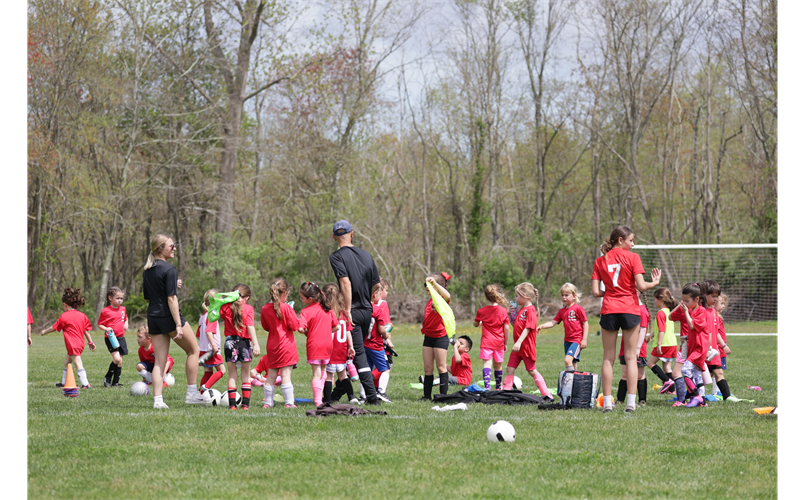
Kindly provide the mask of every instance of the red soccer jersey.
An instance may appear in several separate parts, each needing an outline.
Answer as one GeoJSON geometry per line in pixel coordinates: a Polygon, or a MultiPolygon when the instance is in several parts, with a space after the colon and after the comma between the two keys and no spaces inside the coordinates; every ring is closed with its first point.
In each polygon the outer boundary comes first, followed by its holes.
{"type": "MultiPolygon", "coordinates": [[[[138,355],[141,362],[146,362],[155,363],[155,356],[153,347],[153,343],[146,349],[141,346],[138,350],[138,355]]],[[[167,363],[167,367],[172,367],[174,361],[172,357],[168,354],[167,363]]],[[[167,370],[169,373],[170,369],[167,370]]]]}
{"type": "Polygon", "coordinates": [[[80,354],[84,347],[84,332],[93,330],[93,328],[89,320],[85,314],[75,309],[71,309],[62,313],[55,323],[52,326],[53,330],[62,331],[66,348],[71,355],[80,354]]]}
{"type": "Polygon", "coordinates": [[[348,320],[345,314],[342,311],[339,316],[338,329],[333,335],[332,351],[330,359],[330,364],[346,364],[349,344],[348,343],[348,336],[353,328],[353,326],[348,320]]]}
{"type": "Polygon", "coordinates": [[[447,335],[443,320],[439,314],[433,306],[433,301],[431,298],[425,306],[425,310],[421,333],[432,338],[439,338],[447,335]]]}
{"type": "Polygon", "coordinates": [[[489,305],[478,310],[475,319],[476,322],[480,322],[482,330],[481,345],[481,349],[499,350],[503,350],[506,342],[505,335],[505,324],[510,324],[509,316],[507,310],[503,307],[499,305],[489,305]]]}
{"type": "Polygon", "coordinates": [[[700,306],[690,312],[690,316],[693,321],[694,326],[687,339],[688,347],[688,351],[687,360],[691,362],[702,370],[706,369],[705,363],[708,347],[708,330],[709,326],[708,322],[709,318],[707,313],[704,307],[700,306]]]}
{"type": "Polygon", "coordinates": [[[266,376],[268,373],[269,368],[268,365],[268,356],[264,354],[260,359],[258,363],[254,369],[259,374],[266,376]]]}
{"type": "Polygon", "coordinates": [[[372,304],[373,309],[369,336],[364,341],[364,348],[376,351],[384,351],[383,338],[380,330],[385,331],[384,325],[390,323],[390,313],[387,302],[382,300],[377,304],[372,304]]]}
{"type": "Polygon", "coordinates": [[[461,364],[457,363],[454,355],[451,359],[451,372],[457,379],[460,385],[468,386],[472,384],[472,364],[471,359],[468,353],[465,352],[461,354],[461,364]]]}
{"type": "Polygon", "coordinates": [[[273,303],[269,302],[261,308],[261,326],[268,332],[265,357],[269,368],[280,368],[295,365],[298,361],[298,350],[293,333],[299,329],[299,321],[292,306],[286,303],[280,305],[282,319],[277,318],[273,303]]]}
{"type": "Polygon", "coordinates": [[[224,322],[224,333],[226,337],[233,336],[238,336],[242,338],[251,339],[247,326],[254,326],[254,308],[251,306],[245,303],[240,298],[242,306],[242,322],[243,326],[239,332],[235,329],[231,307],[231,303],[224,304],[220,309],[220,316],[224,322]]]}
{"type": "Polygon", "coordinates": [[[662,332],[664,333],[668,330],[666,325],[668,318],[666,318],[666,314],[663,310],[659,310],[656,315],[655,318],[657,325],[658,332],[662,332]]]}
{"type": "Polygon", "coordinates": [[[111,306],[104,307],[101,312],[97,323],[113,329],[116,337],[123,337],[125,334],[124,325],[127,319],[126,309],[123,305],[116,309],[111,306]]]}
{"type": "Polygon", "coordinates": [[[533,304],[527,307],[521,308],[514,323],[513,330],[513,337],[515,344],[524,330],[528,327],[529,331],[521,346],[519,352],[520,357],[530,359],[536,361],[536,354],[535,341],[536,335],[535,330],[538,323],[539,316],[533,304]]]}
{"type": "Polygon", "coordinates": [[[677,307],[670,315],[670,320],[680,322],[680,337],[685,338],[689,336],[691,330],[687,322],[685,314],[681,307],[677,307]]]}
{"type": "Polygon", "coordinates": [[[34,322],[29,309],[27,309],[27,324],[33,324],[34,322]]]}
{"type": "Polygon", "coordinates": [[[619,248],[613,248],[607,254],[600,257],[595,261],[592,279],[601,281],[606,285],[601,314],[622,313],[639,315],[640,311],[638,298],[635,283],[635,276],[645,272],[639,255],[619,248]]]}
{"type": "Polygon", "coordinates": [[[321,305],[317,301],[302,309],[300,316],[300,328],[307,328],[306,353],[308,360],[329,360],[332,353],[332,329],[338,325],[334,312],[330,310],[325,312],[321,305]]]}
{"type": "Polygon", "coordinates": [[[564,307],[559,310],[553,320],[558,323],[563,323],[565,333],[564,342],[580,343],[583,338],[583,323],[587,321],[586,312],[578,303],[573,303],[568,307],[564,307]]]}

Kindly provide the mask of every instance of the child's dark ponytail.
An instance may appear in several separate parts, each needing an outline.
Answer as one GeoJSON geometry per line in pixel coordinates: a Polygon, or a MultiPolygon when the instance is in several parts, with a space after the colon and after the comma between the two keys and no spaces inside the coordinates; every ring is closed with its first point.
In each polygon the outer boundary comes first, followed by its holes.
{"type": "Polygon", "coordinates": [[[321,292],[321,304],[324,310],[327,311],[332,310],[338,320],[340,313],[342,309],[340,302],[340,292],[337,285],[334,283],[328,283],[323,285],[321,292]]]}
{"type": "Polygon", "coordinates": [[[303,296],[316,302],[321,302],[321,291],[317,285],[313,282],[304,282],[300,288],[300,292],[303,296]]]}
{"type": "Polygon", "coordinates": [[[106,306],[110,306],[111,304],[111,298],[115,296],[116,294],[121,293],[125,294],[124,290],[122,288],[115,286],[113,286],[108,289],[106,297],[106,306]]]}

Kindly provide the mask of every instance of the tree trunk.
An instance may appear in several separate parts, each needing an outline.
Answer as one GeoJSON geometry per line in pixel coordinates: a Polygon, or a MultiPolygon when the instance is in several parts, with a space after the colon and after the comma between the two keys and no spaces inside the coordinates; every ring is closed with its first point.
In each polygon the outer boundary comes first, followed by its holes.
{"type": "Polygon", "coordinates": [[[106,298],[111,272],[111,267],[115,251],[116,243],[119,227],[116,214],[112,223],[111,232],[105,250],[102,272],[99,285],[98,300],[96,306],[96,316],[100,316],[101,311],[105,306],[106,298]]]}

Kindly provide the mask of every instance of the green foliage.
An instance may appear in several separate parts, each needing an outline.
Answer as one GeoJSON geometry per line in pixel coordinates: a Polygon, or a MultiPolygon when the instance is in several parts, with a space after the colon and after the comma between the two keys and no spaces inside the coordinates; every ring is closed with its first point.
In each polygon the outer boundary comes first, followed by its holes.
{"type": "Polygon", "coordinates": [[[481,277],[482,286],[495,283],[501,285],[504,289],[509,297],[513,297],[513,291],[515,286],[528,280],[524,271],[512,255],[499,251],[490,253],[483,264],[483,269],[481,277]]]}

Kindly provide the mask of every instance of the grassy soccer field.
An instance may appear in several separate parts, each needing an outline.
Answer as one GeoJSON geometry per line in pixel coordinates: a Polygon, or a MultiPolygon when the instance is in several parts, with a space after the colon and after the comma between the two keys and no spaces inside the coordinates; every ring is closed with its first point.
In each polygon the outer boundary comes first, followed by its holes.
{"type": "MultiPolygon", "coordinates": [[[[127,386],[139,379],[134,370],[137,359],[135,337],[129,333],[133,354],[124,358],[123,388],[103,388],[102,377],[111,359],[100,341],[96,352],[85,350],[83,358],[93,389],[82,390],[79,398],[65,398],[54,384],[59,381],[65,352],[61,335],[34,336],[34,344],[28,351],[28,498],[130,499],[216,498],[330,498],[334,499],[413,498],[777,498],[777,416],[757,416],[751,408],[777,405],[777,337],[731,337],[727,376],[732,391],[740,398],[755,398],[755,403],[712,402],[709,408],[671,408],[666,396],[650,389],[658,379],[648,371],[648,405],[627,416],[620,407],[606,416],[597,410],[545,411],[529,406],[469,405],[468,411],[434,412],[429,403],[418,401],[422,392],[408,387],[422,371],[419,325],[395,327],[393,338],[398,352],[387,393],[395,402],[381,406],[388,416],[311,418],[304,414],[313,404],[301,404],[297,410],[262,410],[262,388],[255,390],[250,412],[184,405],[184,359],[178,346],[172,345],[177,385],[163,392],[170,411],[152,410],[153,397],[130,397],[127,386]],[[485,436],[488,425],[501,418],[514,424],[518,436],[515,443],[489,443],[485,436]],[[747,385],[761,386],[763,391],[747,391],[747,385]]],[[[561,326],[545,332],[537,338],[538,368],[552,388],[563,365],[561,326]]],[[[579,368],[600,373],[603,348],[592,324],[589,346],[582,354],[579,368]]],[[[302,364],[292,373],[297,397],[312,398],[309,366],[302,364]]],[[[474,380],[481,380],[481,365],[477,357],[481,330],[459,323],[458,334],[471,334],[474,380]]],[[[528,392],[536,389],[521,365],[517,372],[528,392]]],[[[299,335],[300,360],[304,359],[304,339],[299,335]]],[[[257,333],[264,346],[265,331],[257,333]]]]}

